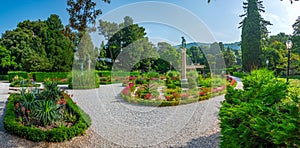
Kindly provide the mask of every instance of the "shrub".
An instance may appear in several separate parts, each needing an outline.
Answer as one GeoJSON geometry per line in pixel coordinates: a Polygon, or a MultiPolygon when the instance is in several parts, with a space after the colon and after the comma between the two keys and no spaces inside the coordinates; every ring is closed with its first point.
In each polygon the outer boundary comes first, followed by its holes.
{"type": "Polygon", "coordinates": [[[146,76],[148,79],[155,78],[159,78],[159,73],[155,72],[148,72],[146,75],[146,76]]]}
{"type": "Polygon", "coordinates": [[[292,95],[295,93],[291,93],[287,97],[287,85],[285,82],[277,80],[272,72],[264,70],[258,70],[252,72],[250,75],[243,78],[244,86],[244,90],[236,90],[229,86],[227,88],[227,93],[219,114],[221,122],[221,147],[300,147],[299,136],[300,123],[299,118],[299,95],[292,95]]]}
{"type": "Polygon", "coordinates": [[[71,73],[69,72],[32,72],[32,76],[35,81],[38,82],[43,82],[47,79],[49,79],[53,81],[57,81],[60,84],[67,84],[68,82],[68,75],[71,73]]]}
{"type": "Polygon", "coordinates": [[[8,75],[0,75],[0,80],[9,80],[8,75]]]}
{"type": "Polygon", "coordinates": [[[244,78],[242,77],[247,76],[247,74],[242,72],[232,72],[232,75],[239,78],[244,78]]]}
{"type": "Polygon", "coordinates": [[[188,88],[191,89],[198,87],[197,86],[197,82],[193,79],[195,78],[188,78],[188,88]]]}
{"type": "Polygon", "coordinates": [[[24,126],[18,122],[16,120],[16,116],[14,110],[15,108],[14,103],[16,100],[15,96],[17,96],[13,94],[9,96],[5,115],[3,122],[4,123],[4,127],[8,133],[9,133],[25,138],[29,140],[36,141],[58,142],[63,142],[61,141],[69,140],[76,136],[84,134],[86,129],[91,125],[91,120],[89,116],[84,112],[69,98],[66,99],[66,107],[70,108],[70,109],[74,114],[77,118],[77,119],[74,125],[70,127],[62,126],[57,127],[49,130],[43,130],[33,126],[24,126]]]}
{"type": "Polygon", "coordinates": [[[139,77],[135,80],[135,84],[146,84],[148,82],[143,78],[139,77]]]}
{"type": "Polygon", "coordinates": [[[86,89],[99,88],[99,84],[100,82],[99,77],[100,76],[96,75],[95,71],[91,70],[92,71],[82,71],[84,72],[78,71],[72,71],[72,81],[70,81],[69,86],[69,88],[74,89],[86,89]]]}
{"type": "Polygon", "coordinates": [[[13,82],[12,81],[15,76],[17,76],[27,79],[28,77],[28,73],[24,71],[9,71],[8,74],[8,78],[9,82],[13,82]]]}

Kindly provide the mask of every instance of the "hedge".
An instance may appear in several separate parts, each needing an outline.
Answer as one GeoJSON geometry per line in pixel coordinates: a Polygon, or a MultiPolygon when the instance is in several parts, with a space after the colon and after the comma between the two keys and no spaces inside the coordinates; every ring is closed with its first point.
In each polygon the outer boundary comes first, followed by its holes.
{"type": "MultiPolygon", "coordinates": [[[[69,74],[71,73],[69,72],[32,72],[33,79],[37,82],[43,82],[45,79],[50,78],[51,80],[56,79],[67,79],[69,74]]],[[[67,81],[65,82],[58,82],[61,83],[68,83],[67,81]]]]}
{"type": "Polygon", "coordinates": [[[62,126],[49,130],[44,131],[38,128],[31,126],[32,127],[22,125],[18,122],[15,120],[14,103],[14,96],[13,94],[9,96],[7,106],[6,113],[3,121],[4,123],[4,127],[8,133],[10,133],[29,140],[39,142],[39,141],[56,142],[60,142],[64,141],[69,140],[76,136],[85,134],[86,129],[91,125],[91,120],[89,116],[83,111],[69,98],[66,99],[67,105],[74,113],[77,117],[77,121],[76,122],[73,126],[69,127],[62,126]]]}
{"type": "Polygon", "coordinates": [[[129,72],[113,71],[96,71],[96,75],[97,73],[99,77],[108,77],[115,76],[119,77],[126,76],[138,76],[141,74],[138,72],[129,72]]]}
{"type": "Polygon", "coordinates": [[[0,80],[8,80],[8,75],[0,75],[0,80]]]}
{"type": "Polygon", "coordinates": [[[12,79],[16,76],[22,77],[26,79],[28,78],[28,73],[24,71],[9,71],[8,74],[8,78],[9,82],[12,82],[12,79]]]}
{"type": "Polygon", "coordinates": [[[72,71],[72,78],[69,79],[69,88],[72,89],[88,89],[99,88],[99,84],[100,82],[99,78],[96,73],[97,72],[91,71],[82,71],[84,72],[78,71],[72,71]]]}
{"type": "Polygon", "coordinates": [[[300,101],[299,88],[288,88],[288,84],[284,81],[277,79],[272,72],[265,70],[257,70],[251,72],[251,74],[243,78],[243,90],[238,90],[231,87],[227,87],[227,93],[220,109],[219,116],[221,123],[220,122],[221,132],[221,140],[220,147],[244,147],[248,148],[261,147],[300,147],[300,136],[299,103],[300,101]]]}

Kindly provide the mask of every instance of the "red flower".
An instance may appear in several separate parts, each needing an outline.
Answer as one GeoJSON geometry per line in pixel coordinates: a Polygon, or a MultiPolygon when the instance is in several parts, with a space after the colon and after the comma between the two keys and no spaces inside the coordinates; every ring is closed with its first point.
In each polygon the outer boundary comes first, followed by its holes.
{"type": "Polygon", "coordinates": [[[16,103],[15,106],[17,109],[19,107],[19,103],[16,103]]]}
{"type": "Polygon", "coordinates": [[[207,94],[203,91],[202,91],[198,94],[201,96],[205,96],[207,94]]]}
{"type": "Polygon", "coordinates": [[[170,96],[166,96],[166,100],[168,101],[172,100],[172,97],[170,96]]]}
{"type": "Polygon", "coordinates": [[[29,114],[30,112],[30,110],[25,111],[29,114]]]}
{"type": "Polygon", "coordinates": [[[130,75],[129,80],[135,80],[136,78],[136,76],[131,76],[130,75]]]}
{"type": "Polygon", "coordinates": [[[189,95],[187,94],[182,94],[180,95],[182,99],[188,99],[189,95]]]}
{"type": "Polygon", "coordinates": [[[233,79],[230,84],[231,85],[233,85],[237,82],[233,79]]]}
{"type": "Polygon", "coordinates": [[[75,105],[77,105],[77,102],[74,102],[75,105]]]}
{"type": "Polygon", "coordinates": [[[180,98],[180,95],[176,92],[175,92],[172,94],[174,98],[180,98]]]}
{"type": "Polygon", "coordinates": [[[144,96],[144,99],[151,99],[152,95],[148,93],[144,96]]]}

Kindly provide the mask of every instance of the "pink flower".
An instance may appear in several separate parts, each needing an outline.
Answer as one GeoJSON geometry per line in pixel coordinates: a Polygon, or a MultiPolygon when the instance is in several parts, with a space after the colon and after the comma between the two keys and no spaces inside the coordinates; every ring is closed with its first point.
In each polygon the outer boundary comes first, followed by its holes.
{"type": "Polygon", "coordinates": [[[132,81],[131,83],[130,81],[129,86],[130,89],[134,87],[134,83],[132,81]]]}
{"type": "Polygon", "coordinates": [[[22,105],[21,110],[24,114],[25,110],[25,107],[23,106],[22,105]]]}
{"type": "Polygon", "coordinates": [[[122,92],[124,95],[128,95],[129,93],[130,88],[129,87],[125,87],[122,92]]]}

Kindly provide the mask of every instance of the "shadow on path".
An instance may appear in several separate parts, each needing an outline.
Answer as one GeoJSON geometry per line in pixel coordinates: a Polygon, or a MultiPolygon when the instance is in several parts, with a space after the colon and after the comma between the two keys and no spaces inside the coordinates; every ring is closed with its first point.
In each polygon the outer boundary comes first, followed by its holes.
{"type": "MultiPolygon", "coordinates": [[[[195,147],[200,148],[217,148],[219,147],[220,139],[219,141],[220,132],[219,132],[206,136],[202,136],[198,138],[194,139],[192,139],[188,142],[187,142],[185,146],[181,147],[180,148],[197,148],[195,147]]],[[[178,148],[180,147],[169,147],[172,148],[178,148]]]]}

